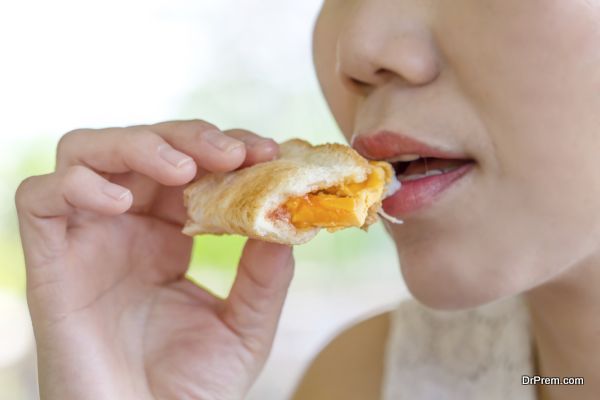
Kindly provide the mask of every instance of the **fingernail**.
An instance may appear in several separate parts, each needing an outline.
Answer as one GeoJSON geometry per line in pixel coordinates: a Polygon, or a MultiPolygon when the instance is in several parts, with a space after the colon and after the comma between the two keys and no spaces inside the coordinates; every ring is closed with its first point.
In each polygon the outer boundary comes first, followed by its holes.
{"type": "Polygon", "coordinates": [[[131,194],[130,190],[122,187],[118,185],[112,183],[108,183],[104,185],[102,190],[104,194],[110,197],[115,200],[120,201],[124,199],[131,194]]]}
{"type": "Polygon", "coordinates": [[[244,146],[243,142],[236,139],[230,137],[218,131],[215,130],[205,131],[205,137],[209,143],[210,143],[221,151],[226,152],[230,152],[244,146]]]}
{"type": "Polygon", "coordinates": [[[174,149],[168,144],[165,143],[159,146],[158,152],[161,158],[166,161],[170,164],[177,168],[181,167],[185,164],[193,161],[192,158],[174,149]]]}

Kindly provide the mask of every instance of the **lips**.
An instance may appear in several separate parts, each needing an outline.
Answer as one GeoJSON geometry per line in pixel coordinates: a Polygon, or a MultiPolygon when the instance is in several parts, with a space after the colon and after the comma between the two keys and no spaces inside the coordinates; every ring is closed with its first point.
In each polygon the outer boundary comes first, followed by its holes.
{"type": "Polygon", "coordinates": [[[406,218],[411,214],[426,207],[431,206],[456,182],[472,171],[475,162],[465,153],[458,151],[449,151],[431,146],[404,135],[387,131],[382,131],[374,134],[360,135],[353,138],[352,146],[365,158],[387,161],[393,165],[398,179],[402,184],[401,188],[390,197],[384,200],[383,205],[384,211],[388,214],[398,218],[406,218]]]}
{"type": "Polygon", "coordinates": [[[367,158],[373,159],[393,161],[398,158],[416,155],[423,157],[446,159],[469,159],[470,157],[465,153],[454,151],[446,151],[426,144],[404,135],[387,131],[382,131],[374,134],[370,134],[354,136],[352,142],[352,146],[362,155],[367,158]]]}

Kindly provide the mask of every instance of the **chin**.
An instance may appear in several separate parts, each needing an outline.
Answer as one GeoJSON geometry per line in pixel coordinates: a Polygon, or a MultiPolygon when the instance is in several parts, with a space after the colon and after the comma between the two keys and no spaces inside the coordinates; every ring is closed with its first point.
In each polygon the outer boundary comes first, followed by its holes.
{"type": "Polygon", "coordinates": [[[454,310],[465,310],[473,308],[498,300],[500,298],[478,295],[474,295],[469,293],[454,291],[448,286],[453,284],[441,281],[437,284],[422,285],[413,283],[406,279],[406,284],[410,293],[418,302],[431,309],[451,311],[454,310]]]}
{"type": "Polygon", "coordinates": [[[417,301],[430,308],[440,310],[460,310],[474,308],[516,294],[518,290],[513,290],[516,283],[510,269],[503,265],[490,265],[490,257],[466,257],[465,254],[474,254],[467,251],[475,249],[462,249],[449,244],[444,248],[438,241],[438,245],[409,245],[397,246],[402,274],[409,291],[417,301]]]}

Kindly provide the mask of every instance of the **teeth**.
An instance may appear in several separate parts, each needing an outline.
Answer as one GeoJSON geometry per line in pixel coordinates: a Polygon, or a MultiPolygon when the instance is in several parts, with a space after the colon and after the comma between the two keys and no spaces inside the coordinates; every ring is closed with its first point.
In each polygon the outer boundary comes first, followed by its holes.
{"type": "Polygon", "coordinates": [[[427,171],[427,173],[423,174],[400,175],[399,174],[398,179],[402,182],[404,182],[416,180],[431,176],[436,176],[453,170],[458,168],[460,166],[452,166],[454,167],[449,167],[441,169],[435,169],[427,171]]]}
{"type": "Polygon", "coordinates": [[[435,169],[430,171],[429,171],[424,175],[427,176],[433,176],[440,175],[444,173],[444,171],[439,169],[435,169]]]}
{"type": "Polygon", "coordinates": [[[425,177],[427,175],[421,174],[413,174],[415,175],[401,176],[399,177],[401,182],[405,182],[410,181],[417,180],[425,177]]]}
{"type": "Polygon", "coordinates": [[[414,154],[405,154],[390,159],[385,161],[392,162],[406,162],[418,160],[420,158],[422,158],[418,155],[414,154]]]}
{"type": "Polygon", "coordinates": [[[444,168],[441,169],[442,172],[445,173],[456,169],[462,166],[463,165],[457,165],[455,166],[451,166],[444,168]]]}

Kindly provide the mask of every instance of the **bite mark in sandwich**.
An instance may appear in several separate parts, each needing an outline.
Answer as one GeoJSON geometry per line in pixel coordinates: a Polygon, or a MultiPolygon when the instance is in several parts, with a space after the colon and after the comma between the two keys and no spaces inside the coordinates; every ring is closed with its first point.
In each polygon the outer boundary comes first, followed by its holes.
{"type": "Polygon", "coordinates": [[[379,161],[368,161],[347,145],[336,144],[312,145],[300,139],[294,139],[280,144],[280,155],[278,159],[227,173],[211,174],[202,177],[184,190],[184,199],[189,218],[183,230],[188,235],[207,233],[218,234],[237,234],[285,244],[299,244],[308,241],[323,228],[333,231],[350,227],[359,227],[365,230],[375,221],[383,198],[394,184],[394,171],[390,163],[379,161]]]}
{"type": "Polygon", "coordinates": [[[386,180],[385,170],[381,162],[369,161],[373,168],[364,182],[347,182],[306,194],[300,197],[292,197],[268,215],[273,218],[283,218],[299,229],[319,227],[326,228],[331,231],[348,227],[360,227],[364,225],[367,218],[370,207],[382,198],[386,180]]]}

